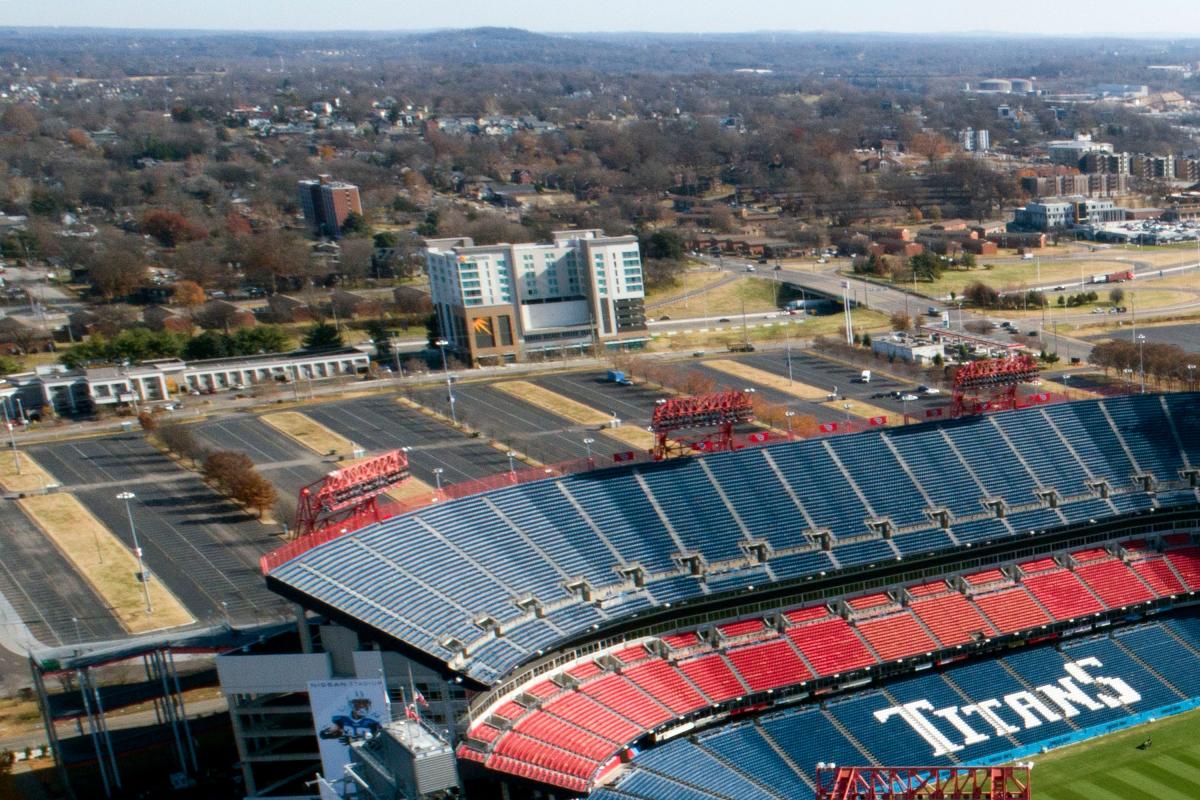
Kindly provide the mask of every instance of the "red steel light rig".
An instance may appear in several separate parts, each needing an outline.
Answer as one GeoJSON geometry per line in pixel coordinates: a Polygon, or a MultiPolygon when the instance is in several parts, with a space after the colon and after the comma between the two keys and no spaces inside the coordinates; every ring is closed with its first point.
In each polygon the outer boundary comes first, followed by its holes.
{"type": "Polygon", "coordinates": [[[1036,381],[1041,370],[1035,358],[1024,353],[1009,358],[981,360],[965,363],[956,370],[953,381],[953,396],[952,417],[958,417],[967,414],[976,414],[985,411],[1017,408],[1017,388],[1019,384],[1036,381]]]}
{"type": "Polygon", "coordinates": [[[817,800],[1030,800],[1031,764],[1011,766],[873,767],[843,767],[817,764],[817,800]]]}
{"type": "Polygon", "coordinates": [[[300,490],[296,522],[296,536],[304,536],[337,520],[352,518],[356,521],[379,521],[379,514],[377,504],[377,497],[410,476],[407,454],[400,450],[393,450],[334,471],[300,490]]]}
{"type": "Polygon", "coordinates": [[[651,426],[656,438],[653,454],[656,461],[688,451],[691,447],[671,439],[671,433],[679,430],[716,427],[719,431],[719,438],[715,441],[705,441],[699,449],[709,452],[733,449],[733,425],[754,420],[752,400],[750,394],[739,391],[725,391],[695,396],[672,398],[660,401],[654,412],[651,426]]]}

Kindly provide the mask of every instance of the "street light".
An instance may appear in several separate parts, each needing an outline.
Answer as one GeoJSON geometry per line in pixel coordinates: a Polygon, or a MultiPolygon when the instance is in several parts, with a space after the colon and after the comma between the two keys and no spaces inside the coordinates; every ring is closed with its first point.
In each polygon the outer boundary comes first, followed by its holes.
{"type": "Polygon", "coordinates": [[[907,393],[906,393],[901,396],[903,411],[904,424],[908,425],[907,403],[911,401],[918,400],[917,396],[907,393]]]}
{"type": "Polygon", "coordinates": [[[1122,368],[1122,372],[1125,376],[1126,382],[1126,393],[1129,394],[1131,393],[1131,377],[1133,372],[1132,368],[1122,368]]]}
{"type": "Polygon", "coordinates": [[[137,561],[139,578],[142,582],[146,604],[146,610],[148,614],[153,613],[152,605],[149,591],[148,576],[145,571],[142,550],[138,542],[136,529],[132,515],[130,502],[137,497],[133,492],[125,491],[118,494],[116,498],[124,502],[129,523],[134,553],[137,561]]]}
{"type": "Polygon", "coordinates": [[[793,418],[796,412],[791,410],[785,411],[787,421],[788,431],[788,436],[789,440],[794,439],[793,426],[793,418]]]}
{"type": "Polygon", "coordinates": [[[10,435],[10,442],[13,453],[15,471],[17,475],[21,475],[21,467],[19,455],[15,439],[14,424],[11,420],[8,413],[8,406],[6,401],[0,401],[0,407],[3,411],[3,415],[7,429],[10,435]]]}
{"type": "Polygon", "coordinates": [[[435,477],[436,489],[439,494],[442,490],[441,477],[444,471],[443,468],[435,467],[433,471],[435,477]]]}
{"type": "Polygon", "coordinates": [[[1188,376],[1189,391],[1195,391],[1195,385],[1194,381],[1197,364],[1187,364],[1186,367],[1188,371],[1188,376]]]}
{"type": "Polygon", "coordinates": [[[1145,395],[1145,382],[1144,359],[1144,349],[1145,335],[1140,333],[1137,337],[1139,346],[1139,365],[1140,387],[1140,393],[1145,395]]]}
{"type": "Polygon", "coordinates": [[[592,465],[593,461],[591,446],[595,441],[594,439],[589,437],[583,439],[583,444],[585,445],[587,452],[587,460],[589,465],[592,465]]]}
{"type": "Polygon", "coordinates": [[[515,466],[514,461],[516,454],[514,450],[508,450],[506,454],[508,459],[510,473],[515,473],[515,466]]]}
{"type": "Polygon", "coordinates": [[[451,418],[454,425],[457,426],[457,421],[455,407],[455,397],[453,392],[451,376],[448,370],[448,364],[446,354],[446,347],[450,344],[448,340],[444,339],[437,339],[434,344],[440,349],[446,381],[451,418]]]}

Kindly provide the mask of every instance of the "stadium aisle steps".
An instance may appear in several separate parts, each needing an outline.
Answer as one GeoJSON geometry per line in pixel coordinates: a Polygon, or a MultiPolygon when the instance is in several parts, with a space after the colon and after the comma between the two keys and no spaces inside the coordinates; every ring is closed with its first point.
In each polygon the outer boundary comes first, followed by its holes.
{"type": "Polygon", "coordinates": [[[997,631],[986,620],[968,599],[956,591],[937,597],[915,599],[910,606],[913,611],[928,627],[943,645],[948,647],[973,642],[972,634],[979,633],[985,636],[993,636],[997,631]]]}
{"type": "Polygon", "coordinates": [[[1022,582],[1029,594],[1056,620],[1063,620],[1081,617],[1105,610],[1104,606],[1097,597],[1083,585],[1075,574],[1063,567],[1052,571],[1025,577],[1022,582]]]}
{"type": "MultiPolygon", "coordinates": [[[[959,705],[968,705],[976,703],[976,699],[969,694],[954,678],[955,670],[963,668],[954,668],[940,674],[940,676],[944,683],[959,697],[964,701],[959,705]]],[[[1007,742],[1014,748],[1018,747],[1022,744],[1010,734],[1005,734],[1002,739],[1007,742]]],[[[990,729],[986,731],[987,735],[995,737],[996,733],[995,729],[990,729]]]]}
{"type": "Polygon", "coordinates": [[[1189,545],[1167,551],[1165,555],[1167,560],[1179,575],[1190,591],[1200,589],[1200,547],[1189,545]]]}
{"type": "Polygon", "coordinates": [[[1052,620],[1044,608],[1021,587],[1016,587],[973,597],[973,602],[998,631],[1006,634],[1029,629],[1050,623],[1052,620]]]}
{"type": "Polygon", "coordinates": [[[940,649],[940,645],[928,636],[924,627],[913,614],[906,609],[899,613],[857,622],[856,627],[882,661],[891,661],[919,653],[930,652],[940,649]]]}
{"type": "Polygon", "coordinates": [[[1112,557],[1106,560],[1097,560],[1082,564],[1075,568],[1075,573],[1100,599],[1108,608],[1119,608],[1155,599],[1155,593],[1144,583],[1136,572],[1123,562],[1112,557]]]}

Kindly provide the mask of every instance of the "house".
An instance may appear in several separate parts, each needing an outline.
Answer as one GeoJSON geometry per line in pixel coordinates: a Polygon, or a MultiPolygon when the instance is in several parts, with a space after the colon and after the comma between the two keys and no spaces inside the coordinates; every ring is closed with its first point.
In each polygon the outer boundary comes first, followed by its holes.
{"type": "Polygon", "coordinates": [[[189,334],[193,328],[192,318],[181,309],[160,305],[155,305],[146,308],[142,313],[142,319],[146,326],[152,330],[159,331],[165,331],[173,333],[189,334]]]}
{"type": "Polygon", "coordinates": [[[275,321],[284,323],[313,322],[317,320],[318,316],[317,310],[312,302],[291,295],[275,294],[268,298],[268,305],[272,317],[275,321]]]}
{"type": "Polygon", "coordinates": [[[206,303],[195,312],[195,320],[202,327],[209,329],[222,329],[227,331],[255,326],[257,321],[253,311],[226,300],[220,299],[214,299],[206,303]]]}
{"type": "Polygon", "coordinates": [[[379,317],[383,309],[383,304],[379,296],[360,292],[348,291],[339,289],[334,292],[331,298],[331,304],[335,313],[339,318],[350,319],[357,317],[379,317]]]}

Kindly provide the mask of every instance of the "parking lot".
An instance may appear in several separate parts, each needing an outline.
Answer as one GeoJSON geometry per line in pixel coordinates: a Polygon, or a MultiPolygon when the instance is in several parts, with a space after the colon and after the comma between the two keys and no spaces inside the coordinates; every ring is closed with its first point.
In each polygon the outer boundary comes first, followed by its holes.
{"type": "Polygon", "coordinates": [[[262,422],[257,416],[222,418],[197,424],[191,428],[197,440],[208,448],[241,451],[251,458],[265,477],[272,481],[280,492],[296,495],[302,487],[319,479],[334,466],[321,464],[317,454],[262,422]]]}
{"type": "Polygon", "coordinates": [[[304,413],[330,429],[350,439],[367,450],[373,452],[409,447],[409,462],[413,475],[431,485],[435,484],[434,468],[443,469],[442,480],[453,483],[490,476],[508,470],[508,459],[504,454],[481,440],[469,438],[433,418],[398,403],[393,396],[384,395],[341,402],[333,402],[305,408],[304,413]]]}
{"type": "MultiPolygon", "coordinates": [[[[124,630],[96,593],[14,502],[0,500],[0,526],[5,532],[4,556],[0,560],[0,591],[31,635],[42,644],[53,646],[122,638],[124,630]]],[[[7,637],[15,637],[17,631],[5,631],[7,637]]]]}
{"type": "Polygon", "coordinates": [[[258,557],[280,544],[273,531],[217,495],[199,479],[147,444],[140,434],[128,433],[111,437],[37,445],[28,448],[31,455],[48,470],[125,544],[133,547],[124,505],[115,495],[127,489],[137,496],[131,507],[148,568],[155,573],[199,621],[216,624],[228,617],[235,624],[261,623],[284,616],[287,604],[267,590],[258,568],[258,557]]]}

